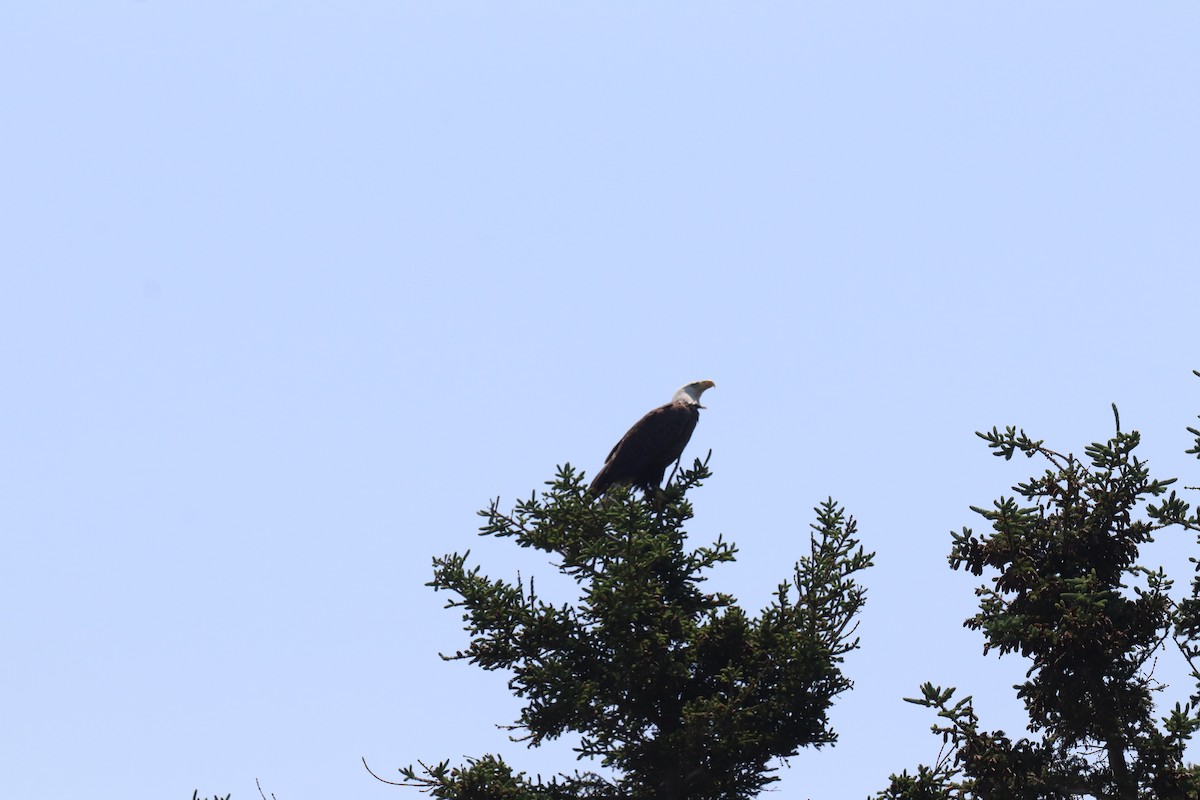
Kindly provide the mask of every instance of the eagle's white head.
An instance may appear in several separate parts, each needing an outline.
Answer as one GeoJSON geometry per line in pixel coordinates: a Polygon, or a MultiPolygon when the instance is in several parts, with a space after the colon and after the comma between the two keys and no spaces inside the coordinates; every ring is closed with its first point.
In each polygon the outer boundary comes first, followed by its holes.
{"type": "Polygon", "coordinates": [[[680,388],[673,396],[672,402],[687,405],[694,405],[703,408],[700,402],[701,394],[706,390],[715,386],[714,382],[710,380],[702,380],[690,383],[680,388]]]}

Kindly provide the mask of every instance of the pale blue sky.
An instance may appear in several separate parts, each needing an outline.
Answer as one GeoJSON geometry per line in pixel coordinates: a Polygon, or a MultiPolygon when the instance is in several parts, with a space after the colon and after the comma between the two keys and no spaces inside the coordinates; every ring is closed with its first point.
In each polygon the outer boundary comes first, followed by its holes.
{"type": "MultiPolygon", "coordinates": [[[[974,580],[946,568],[950,532],[1038,465],[993,460],[972,431],[1013,422],[1067,450],[1110,433],[1113,401],[1161,471],[1200,483],[1184,429],[1200,411],[1200,268],[1200,7],[1193,3],[697,3],[93,2],[9,3],[0,13],[3,411],[0,423],[5,790],[13,797],[256,798],[255,777],[280,799],[417,797],[371,780],[358,759],[389,776],[402,764],[494,752],[535,773],[575,769],[566,747],[528,753],[493,727],[517,715],[503,677],[436,658],[466,643],[457,615],[426,587],[432,555],[469,548],[495,577],[552,571],[532,556],[475,537],[477,508],[526,496],[568,461],[592,473],[627,425],[690,379],[716,380],[687,458],[712,448],[714,477],[696,497],[695,537],[734,539],[742,555],[712,580],[756,611],[803,550],[811,507],[830,494],[848,506],[877,557],[859,651],[845,665],[858,687],[832,710],[839,746],[792,760],[776,797],[846,800],[883,788],[887,774],[937,757],[931,715],[900,701],[926,679],[975,692],[986,726],[1020,729],[1011,689],[1026,664],[980,657],[981,640],[959,624],[972,610],[974,580]]],[[[1185,580],[1191,547],[1155,550],[1185,580]]]]}

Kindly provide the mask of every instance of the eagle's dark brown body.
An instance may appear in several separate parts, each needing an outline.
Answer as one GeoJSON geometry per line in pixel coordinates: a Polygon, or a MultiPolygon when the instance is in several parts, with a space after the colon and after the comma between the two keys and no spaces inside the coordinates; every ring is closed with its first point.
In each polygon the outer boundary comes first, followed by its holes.
{"type": "Polygon", "coordinates": [[[610,452],[603,466],[591,483],[590,492],[598,497],[615,484],[631,484],[649,493],[658,488],[668,467],[680,457],[698,422],[700,404],[675,400],[649,412],[630,428],[610,452]]]}

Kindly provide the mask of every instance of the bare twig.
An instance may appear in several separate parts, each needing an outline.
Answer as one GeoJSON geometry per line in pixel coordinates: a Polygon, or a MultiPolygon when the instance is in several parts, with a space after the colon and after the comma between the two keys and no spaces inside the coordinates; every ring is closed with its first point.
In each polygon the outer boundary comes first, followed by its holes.
{"type": "Polygon", "coordinates": [[[669,477],[666,482],[666,485],[670,485],[673,480],[681,462],[682,454],[676,459],[673,467],[669,477]]]}
{"type": "Polygon", "coordinates": [[[366,762],[365,757],[361,757],[365,769],[374,777],[381,782],[391,785],[398,786],[420,786],[421,784],[408,783],[402,782],[396,782],[385,779],[374,773],[366,762]]]}

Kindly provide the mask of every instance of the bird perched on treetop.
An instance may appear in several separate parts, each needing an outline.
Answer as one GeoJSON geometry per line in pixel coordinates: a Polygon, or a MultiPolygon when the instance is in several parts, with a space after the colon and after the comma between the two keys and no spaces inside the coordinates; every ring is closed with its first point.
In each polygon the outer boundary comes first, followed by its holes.
{"type": "Polygon", "coordinates": [[[640,488],[647,494],[657,491],[668,466],[679,459],[698,422],[701,393],[716,385],[710,380],[702,380],[687,384],[679,389],[668,404],[653,409],[632,426],[611,451],[589,487],[592,496],[601,496],[614,484],[630,484],[640,488]]]}

